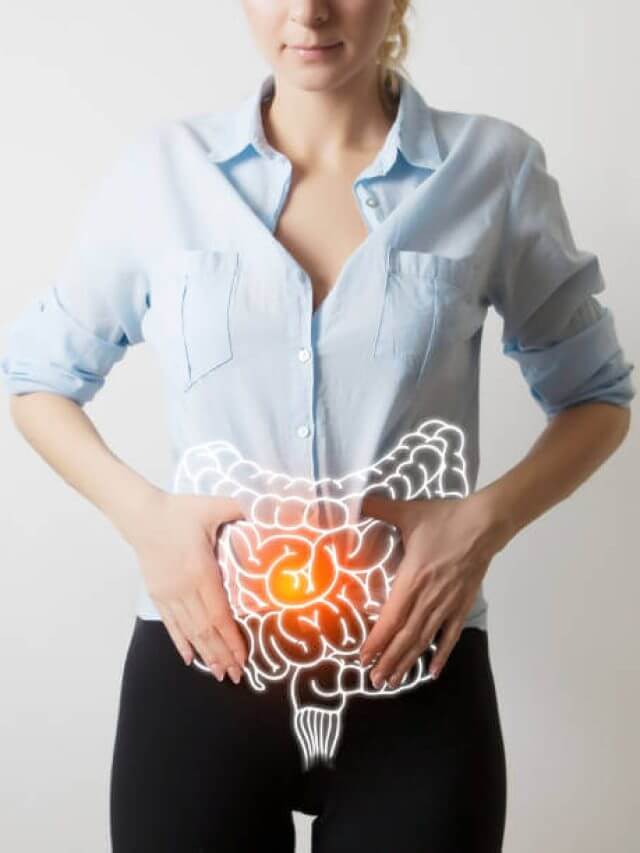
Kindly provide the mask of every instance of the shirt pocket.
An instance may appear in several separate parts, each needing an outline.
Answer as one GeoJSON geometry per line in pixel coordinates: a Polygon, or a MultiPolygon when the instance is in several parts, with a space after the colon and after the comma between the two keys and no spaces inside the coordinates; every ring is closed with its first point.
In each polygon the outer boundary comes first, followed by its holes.
{"type": "Polygon", "coordinates": [[[184,354],[184,391],[188,390],[200,379],[233,358],[233,348],[231,330],[231,315],[234,291],[238,275],[239,263],[239,253],[231,249],[187,250],[183,253],[182,287],[180,310],[180,325],[184,354]]]}
{"type": "Polygon", "coordinates": [[[452,342],[469,327],[475,316],[471,295],[475,264],[469,256],[457,259],[431,252],[390,247],[388,251],[384,292],[373,351],[374,358],[401,362],[420,377],[435,350],[452,342]]]}

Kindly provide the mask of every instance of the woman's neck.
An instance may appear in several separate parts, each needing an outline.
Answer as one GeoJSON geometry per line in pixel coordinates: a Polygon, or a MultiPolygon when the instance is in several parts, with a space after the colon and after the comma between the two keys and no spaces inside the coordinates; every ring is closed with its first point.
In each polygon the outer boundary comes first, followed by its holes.
{"type": "Polygon", "coordinates": [[[362,75],[343,87],[326,91],[309,91],[289,84],[285,81],[275,81],[271,96],[264,99],[261,106],[264,132],[270,144],[297,164],[331,169],[340,168],[341,163],[357,154],[375,153],[381,146],[396,116],[399,100],[399,92],[381,84],[377,75],[362,75]]]}

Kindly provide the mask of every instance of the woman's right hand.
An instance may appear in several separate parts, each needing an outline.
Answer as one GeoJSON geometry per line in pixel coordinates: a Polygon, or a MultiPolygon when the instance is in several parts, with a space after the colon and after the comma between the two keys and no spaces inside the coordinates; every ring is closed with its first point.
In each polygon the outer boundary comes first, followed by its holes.
{"type": "Polygon", "coordinates": [[[239,505],[233,498],[169,493],[163,491],[156,494],[136,519],[135,532],[129,540],[136,553],[147,589],[177,649],[188,666],[192,663],[195,648],[204,662],[222,682],[226,670],[235,683],[239,682],[247,653],[245,640],[233,616],[223,584],[222,574],[214,553],[219,527],[226,522],[245,518],[239,505]]]}

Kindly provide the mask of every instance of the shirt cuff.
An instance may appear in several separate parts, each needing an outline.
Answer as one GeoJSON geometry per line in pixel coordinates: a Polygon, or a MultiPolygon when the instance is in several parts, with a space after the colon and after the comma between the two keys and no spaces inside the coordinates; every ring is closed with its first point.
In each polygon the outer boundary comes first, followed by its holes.
{"type": "Polygon", "coordinates": [[[115,344],[98,337],[68,314],[59,300],[54,286],[32,301],[8,330],[7,342],[0,366],[6,388],[10,394],[23,394],[38,391],[47,391],[63,395],[82,405],[91,400],[103,385],[107,374],[114,364],[124,357],[127,345],[115,344]]]}
{"type": "Polygon", "coordinates": [[[635,365],[626,361],[617,337],[613,315],[609,308],[604,308],[601,316],[592,324],[576,334],[545,347],[522,347],[514,337],[503,345],[503,352],[517,362],[533,396],[548,416],[576,403],[597,400],[627,406],[636,393],[630,375],[635,365]]]}

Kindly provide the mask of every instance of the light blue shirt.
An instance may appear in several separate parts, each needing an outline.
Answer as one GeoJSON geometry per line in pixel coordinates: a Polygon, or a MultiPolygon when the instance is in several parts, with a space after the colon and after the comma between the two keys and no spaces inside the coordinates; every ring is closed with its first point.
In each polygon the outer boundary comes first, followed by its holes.
{"type": "MultiPolygon", "coordinates": [[[[466,487],[436,490],[430,480],[430,496],[473,492],[478,474],[478,392],[480,344],[486,312],[492,304],[503,319],[503,351],[518,363],[535,399],[549,417],[575,403],[597,400],[627,407],[635,392],[610,310],[595,299],[605,286],[597,256],[575,246],[555,178],[548,173],[542,144],[513,123],[490,116],[431,108],[408,80],[403,80],[399,112],[379,152],[353,183],[354,200],[370,233],[343,266],[332,289],[314,313],[310,275],[272,235],[290,188],[292,163],[265,139],[259,104],[274,86],[271,72],[236,107],[160,122],[131,141],[95,188],[61,268],[7,328],[1,367],[9,393],[56,392],[84,405],[101,389],[108,373],[133,345],[146,341],[152,348],[165,385],[172,461],[165,488],[178,488],[177,472],[195,448],[232,446],[239,480],[251,481],[273,494],[328,495],[355,481],[376,488],[386,463],[395,498],[427,495],[414,489],[426,467],[413,451],[417,435],[430,453],[441,434],[432,425],[450,424],[448,476],[465,467],[466,487]],[[456,456],[454,431],[464,437],[462,452],[456,456]]],[[[464,625],[487,628],[487,605],[482,586],[464,625]]],[[[144,618],[160,618],[140,579],[138,614],[144,618]]]]}

